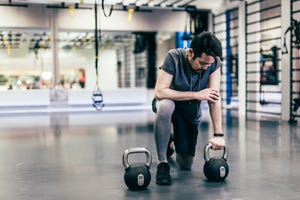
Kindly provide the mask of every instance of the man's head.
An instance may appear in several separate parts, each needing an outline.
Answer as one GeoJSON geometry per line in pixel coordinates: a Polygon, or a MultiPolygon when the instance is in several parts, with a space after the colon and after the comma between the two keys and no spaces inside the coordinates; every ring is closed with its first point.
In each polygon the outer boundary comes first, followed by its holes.
{"type": "Polygon", "coordinates": [[[195,71],[200,72],[207,69],[211,65],[215,62],[217,56],[218,57],[222,57],[222,49],[221,42],[210,32],[203,32],[193,38],[191,44],[188,54],[189,61],[192,67],[195,71]]]}
{"type": "Polygon", "coordinates": [[[221,43],[217,37],[212,33],[210,32],[205,31],[197,35],[192,39],[190,47],[193,51],[194,55],[194,58],[203,56],[202,55],[202,53],[204,53],[209,56],[217,57],[217,56],[221,58],[222,56],[222,47],[221,43]]]}

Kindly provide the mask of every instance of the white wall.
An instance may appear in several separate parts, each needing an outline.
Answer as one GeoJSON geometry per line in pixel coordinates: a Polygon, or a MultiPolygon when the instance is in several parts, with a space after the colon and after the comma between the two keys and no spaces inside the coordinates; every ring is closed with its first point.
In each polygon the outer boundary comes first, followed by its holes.
{"type": "Polygon", "coordinates": [[[52,67],[52,54],[50,50],[44,50],[39,52],[38,57],[36,57],[34,53],[30,51],[26,48],[20,48],[18,49],[13,49],[11,50],[11,54],[9,57],[7,54],[7,50],[5,49],[1,49],[0,52],[0,60],[1,60],[0,64],[1,74],[10,75],[13,71],[15,75],[16,74],[19,74],[25,71],[29,72],[33,75],[39,75],[43,67],[43,71],[50,71],[51,73],[52,67]]]}
{"type": "Polygon", "coordinates": [[[159,41],[158,40],[157,47],[157,60],[156,64],[157,68],[161,66],[163,64],[165,57],[167,53],[170,49],[175,48],[175,34],[173,34],[170,38],[165,40],[159,41]]]}
{"type": "Polygon", "coordinates": [[[49,26],[49,11],[43,6],[31,5],[33,6],[27,7],[29,8],[17,7],[12,7],[0,6],[0,27],[11,27],[30,28],[35,28],[39,27],[48,28],[49,26]]]}
{"type": "Polygon", "coordinates": [[[116,50],[112,49],[110,50],[108,49],[101,52],[100,51],[99,70],[99,82],[101,86],[101,88],[108,90],[116,89],[118,88],[117,81],[117,55],[116,50]]]}

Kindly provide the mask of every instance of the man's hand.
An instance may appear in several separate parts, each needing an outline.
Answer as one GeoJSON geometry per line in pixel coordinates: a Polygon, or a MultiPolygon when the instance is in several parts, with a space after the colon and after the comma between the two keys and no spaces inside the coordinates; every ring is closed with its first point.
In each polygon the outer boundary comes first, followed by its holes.
{"type": "Polygon", "coordinates": [[[207,88],[205,89],[204,89],[198,92],[196,92],[196,96],[195,94],[197,100],[207,100],[209,102],[213,103],[219,100],[220,97],[219,92],[218,90],[211,88],[207,88]]]}
{"type": "Polygon", "coordinates": [[[214,137],[210,139],[209,142],[210,143],[212,144],[212,149],[215,150],[219,150],[223,149],[223,148],[225,145],[225,141],[224,137],[214,137]]]}

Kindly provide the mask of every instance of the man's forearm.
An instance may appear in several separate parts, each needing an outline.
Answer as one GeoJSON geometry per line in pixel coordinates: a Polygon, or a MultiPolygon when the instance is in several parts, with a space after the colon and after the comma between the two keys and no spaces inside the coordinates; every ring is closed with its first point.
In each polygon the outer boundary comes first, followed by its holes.
{"type": "Polygon", "coordinates": [[[170,99],[176,101],[180,101],[191,100],[195,99],[195,92],[187,91],[178,91],[168,88],[161,90],[156,90],[155,93],[156,98],[161,99],[170,99]]]}
{"type": "Polygon", "coordinates": [[[213,125],[214,133],[223,133],[222,126],[222,115],[221,102],[221,98],[220,100],[214,103],[209,103],[209,106],[211,118],[213,125]]]}

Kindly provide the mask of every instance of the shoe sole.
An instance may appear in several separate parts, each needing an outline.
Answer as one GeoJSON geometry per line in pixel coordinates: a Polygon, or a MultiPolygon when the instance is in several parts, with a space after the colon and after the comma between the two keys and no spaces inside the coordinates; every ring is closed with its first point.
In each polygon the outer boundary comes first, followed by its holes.
{"type": "Polygon", "coordinates": [[[171,185],[171,182],[165,181],[156,181],[156,184],[161,185],[171,185]]]}

